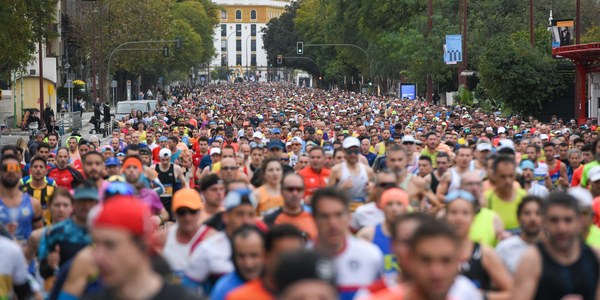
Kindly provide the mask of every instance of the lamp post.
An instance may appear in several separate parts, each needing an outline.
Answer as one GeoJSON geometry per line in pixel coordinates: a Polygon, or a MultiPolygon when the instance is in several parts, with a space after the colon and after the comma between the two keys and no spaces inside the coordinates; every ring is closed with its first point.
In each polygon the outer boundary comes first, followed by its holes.
{"type": "Polygon", "coordinates": [[[237,30],[228,34],[228,35],[226,39],[226,45],[227,43],[226,51],[227,51],[226,55],[227,63],[227,67],[229,67],[229,54],[228,56],[229,48],[229,43],[228,41],[232,34],[241,32],[241,30],[237,30]]]}
{"type": "Polygon", "coordinates": [[[248,47],[248,39],[253,35],[249,34],[247,37],[245,42],[246,46],[246,76],[248,76],[248,79],[249,81],[249,75],[248,75],[249,71],[249,67],[250,63],[249,60],[248,55],[250,51],[250,49],[248,47]]]}

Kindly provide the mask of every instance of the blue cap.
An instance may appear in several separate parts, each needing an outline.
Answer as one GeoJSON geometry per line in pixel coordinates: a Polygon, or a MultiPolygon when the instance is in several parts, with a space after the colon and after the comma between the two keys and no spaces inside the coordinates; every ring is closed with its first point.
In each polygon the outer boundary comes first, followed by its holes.
{"type": "Polygon", "coordinates": [[[272,134],[281,134],[281,129],[279,128],[273,128],[271,131],[272,134]]]}
{"type": "Polygon", "coordinates": [[[523,160],[520,165],[521,169],[523,170],[528,169],[535,170],[535,164],[530,160],[523,160]]]}
{"type": "Polygon", "coordinates": [[[124,158],[125,154],[126,153],[120,152],[115,155],[118,157],[119,157],[123,156],[124,158]]]}
{"type": "Polygon", "coordinates": [[[80,188],[75,188],[73,197],[75,201],[80,200],[92,200],[99,201],[99,193],[98,189],[94,188],[86,187],[78,187],[80,188]]]}
{"type": "Polygon", "coordinates": [[[285,146],[280,140],[272,140],[268,142],[267,147],[269,150],[278,148],[279,149],[284,149],[284,145],[285,146]]]}
{"type": "Polygon", "coordinates": [[[167,142],[168,140],[169,139],[165,136],[161,136],[158,140],[160,142],[167,142]]]}
{"type": "Polygon", "coordinates": [[[119,160],[115,157],[109,157],[105,162],[105,166],[120,166],[121,164],[119,160]]]}

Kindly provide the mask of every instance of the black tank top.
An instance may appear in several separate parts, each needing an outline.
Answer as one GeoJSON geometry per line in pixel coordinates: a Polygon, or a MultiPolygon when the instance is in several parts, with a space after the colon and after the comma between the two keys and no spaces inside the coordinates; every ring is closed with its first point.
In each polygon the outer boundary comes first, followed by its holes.
{"type": "Polygon", "coordinates": [[[482,265],[482,246],[478,243],[473,243],[473,251],[471,256],[469,260],[460,264],[460,267],[459,267],[461,274],[468,278],[476,285],[478,289],[487,290],[491,290],[491,280],[489,275],[482,265]]]}
{"type": "Polygon", "coordinates": [[[550,256],[541,242],[536,245],[539,250],[542,258],[542,271],[536,293],[535,299],[545,300],[560,299],[569,294],[580,295],[586,300],[593,300],[595,298],[599,276],[599,265],[598,258],[592,249],[581,241],[581,253],[579,259],[571,265],[565,266],[558,263],[550,256]]]}
{"type": "Polygon", "coordinates": [[[431,184],[430,186],[434,194],[435,193],[436,193],[438,185],[439,185],[439,181],[435,175],[434,176],[434,172],[432,172],[431,175],[431,184]]]}
{"type": "Polygon", "coordinates": [[[160,170],[159,164],[155,164],[155,169],[158,174],[158,178],[164,186],[165,190],[163,194],[159,196],[165,208],[169,214],[170,218],[172,218],[171,206],[173,193],[176,191],[176,178],[174,172],[174,166],[171,162],[168,171],[164,172],[160,170]]]}

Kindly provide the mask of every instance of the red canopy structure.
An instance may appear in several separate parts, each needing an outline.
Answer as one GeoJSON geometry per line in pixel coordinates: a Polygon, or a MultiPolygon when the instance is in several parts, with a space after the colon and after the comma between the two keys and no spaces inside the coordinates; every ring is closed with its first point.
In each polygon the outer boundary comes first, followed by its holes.
{"type": "Polygon", "coordinates": [[[600,43],[592,43],[588,44],[582,44],[553,48],[551,53],[555,56],[559,56],[570,59],[575,64],[577,73],[575,101],[575,114],[578,118],[580,123],[585,121],[587,117],[586,111],[587,103],[587,90],[586,81],[588,73],[600,72],[600,43]]]}

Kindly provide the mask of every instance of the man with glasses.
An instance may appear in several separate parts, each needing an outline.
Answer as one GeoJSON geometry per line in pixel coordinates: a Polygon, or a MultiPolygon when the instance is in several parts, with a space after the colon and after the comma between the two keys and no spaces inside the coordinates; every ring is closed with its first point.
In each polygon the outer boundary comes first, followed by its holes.
{"type": "Polygon", "coordinates": [[[188,182],[185,177],[182,168],[178,165],[173,164],[171,161],[171,150],[164,148],[159,152],[160,162],[155,165],[155,170],[158,174],[158,178],[164,187],[164,192],[160,195],[161,201],[166,210],[170,212],[169,217],[170,221],[174,220],[172,213],[172,198],[174,193],[181,187],[189,188],[188,182]]]}
{"type": "Polygon", "coordinates": [[[416,153],[416,142],[415,138],[411,135],[404,135],[401,139],[402,146],[406,149],[408,162],[407,167],[408,165],[408,171],[414,174],[416,174],[419,168],[419,153],[416,153]]]}
{"type": "Polygon", "coordinates": [[[0,160],[0,223],[5,225],[13,239],[24,246],[27,242],[32,231],[43,226],[42,219],[42,205],[28,194],[22,191],[19,184],[21,180],[21,166],[17,157],[13,155],[4,155],[0,160]]]}
{"type": "Polygon", "coordinates": [[[384,215],[379,203],[382,194],[386,189],[397,187],[397,178],[396,174],[388,170],[384,170],[376,174],[376,178],[375,185],[369,196],[369,202],[357,208],[355,212],[353,213],[351,223],[351,229],[353,232],[357,232],[361,229],[368,226],[373,226],[384,221],[384,215]]]}
{"type": "Polygon", "coordinates": [[[304,179],[301,176],[295,173],[288,173],[283,176],[282,185],[283,206],[268,214],[263,219],[265,223],[271,227],[275,225],[284,224],[289,224],[293,225],[302,231],[306,233],[311,240],[315,240],[317,235],[317,229],[312,215],[303,208],[304,179]]]}
{"type": "Polygon", "coordinates": [[[346,161],[333,167],[329,179],[328,186],[336,186],[340,189],[346,190],[352,200],[351,211],[354,211],[359,206],[365,203],[367,196],[367,188],[369,184],[374,181],[374,173],[368,166],[359,162],[360,148],[360,141],[355,137],[347,137],[344,141],[342,145],[346,154],[346,161]]]}
{"type": "Polygon", "coordinates": [[[219,175],[226,184],[233,181],[242,181],[246,183],[250,183],[247,177],[241,170],[240,171],[235,159],[230,157],[224,157],[221,162],[221,165],[219,175]]]}
{"type": "Polygon", "coordinates": [[[203,204],[200,194],[194,189],[186,188],[178,190],[173,196],[172,210],[176,219],[176,223],[168,228],[163,236],[160,237],[164,243],[162,249],[163,256],[177,276],[182,276],[185,269],[189,262],[189,255],[200,242],[217,232],[216,231],[200,222],[200,213],[203,208],[203,204]]]}

